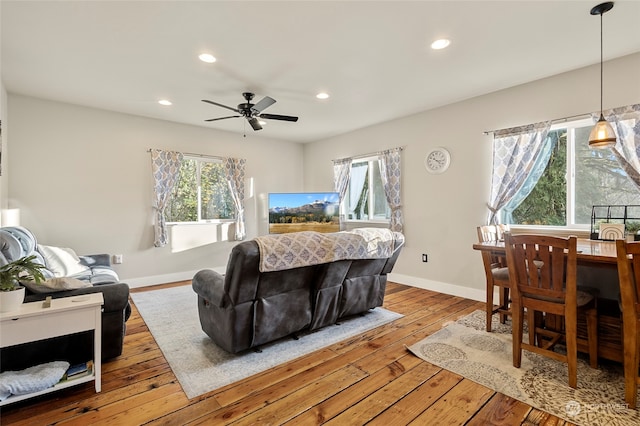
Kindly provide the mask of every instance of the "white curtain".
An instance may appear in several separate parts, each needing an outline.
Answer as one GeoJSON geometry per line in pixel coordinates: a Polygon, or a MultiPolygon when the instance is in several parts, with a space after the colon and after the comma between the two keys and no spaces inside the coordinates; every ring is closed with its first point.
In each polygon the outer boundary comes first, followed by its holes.
{"type": "Polygon", "coordinates": [[[154,179],[154,202],[155,218],[154,231],[155,235],[154,242],[154,247],[162,247],[166,245],[168,241],[165,219],[165,210],[171,193],[179,177],[181,162],[182,164],[183,154],[178,152],[151,149],[152,171],[154,179]]]}
{"type": "Polygon", "coordinates": [[[245,229],[244,212],[244,191],[245,169],[246,159],[226,158],[223,161],[226,176],[236,211],[235,232],[235,240],[240,241],[244,239],[246,235],[245,229]]]}
{"type": "MultiPolygon", "coordinates": [[[[615,128],[617,137],[617,141],[612,151],[623,169],[638,188],[640,191],[640,103],[628,106],[617,108],[611,110],[603,111],[603,115],[615,128]]],[[[599,119],[599,113],[595,119],[599,119]]]]}
{"type": "Polygon", "coordinates": [[[401,154],[402,148],[395,148],[381,153],[379,163],[381,179],[384,189],[386,199],[391,210],[391,215],[390,228],[392,231],[403,232],[403,216],[401,204],[401,154]]]}
{"type": "Polygon", "coordinates": [[[492,181],[490,199],[488,205],[489,211],[488,224],[499,223],[497,214],[522,188],[530,174],[534,171],[534,166],[542,164],[538,160],[539,155],[544,151],[545,143],[552,122],[548,121],[515,128],[501,130],[494,132],[492,181]]]}
{"type": "Polygon", "coordinates": [[[364,186],[368,173],[368,163],[361,163],[351,167],[351,173],[349,191],[349,199],[348,214],[353,214],[363,193],[364,186]]]}

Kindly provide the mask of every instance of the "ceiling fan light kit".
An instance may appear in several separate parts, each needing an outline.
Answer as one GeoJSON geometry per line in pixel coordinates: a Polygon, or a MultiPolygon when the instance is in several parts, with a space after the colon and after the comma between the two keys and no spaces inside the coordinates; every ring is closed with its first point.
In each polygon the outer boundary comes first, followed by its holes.
{"type": "Polygon", "coordinates": [[[222,120],[230,118],[234,118],[245,117],[255,132],[262,129],[259,119],[275,120],[297,122],[298,117],[294,116],[261,113],[262,111],[277,102],[272,98],[267,95],[256,104],[251,103],[256,94],[249,92],[245,92],[241,95],[245,98],[246,102],[240,104],[235,108],[209,100],[202,100],[203,102],[218,106],[236,112],[236,115],[215,118],[204,120],[208,122],[222,120]]]}
{"type": "Polygon", "coordinates": [[[604,117],[603,112],[603,14],[607,12],[613,8],[615,2],[604,2],[592,8],[590,12],[591,15],[600,15],[600,102],[600,117],[598,121],[591,131],[589,137],[588,143],[590,148],[602,149],[612,147],[616,144],[616,135],[614,130],[604,117]]]}

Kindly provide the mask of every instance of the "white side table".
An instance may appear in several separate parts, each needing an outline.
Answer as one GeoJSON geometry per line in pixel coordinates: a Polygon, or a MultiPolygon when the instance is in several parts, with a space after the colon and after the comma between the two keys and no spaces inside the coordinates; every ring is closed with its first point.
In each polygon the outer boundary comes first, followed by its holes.
{"type": "Polygon", "coordinates": [[[102,293],[97,293],[61,298],[51,300],[51,307],[43,308],[43,301],[24,303],[18,311],[0,313],[0,348],[91,330],[94,330],[94,350],[93,373],[85,376],[60,382],[51,388],[41,391],[19,396],[12,396],[1,402],[0,406],[94,380],[96,393],[101,391],[101,308],[104,302],[102,293]]]}

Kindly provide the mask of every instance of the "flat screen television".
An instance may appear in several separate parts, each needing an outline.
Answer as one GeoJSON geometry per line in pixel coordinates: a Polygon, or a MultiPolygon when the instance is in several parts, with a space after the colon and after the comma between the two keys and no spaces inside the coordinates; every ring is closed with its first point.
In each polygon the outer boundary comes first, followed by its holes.
{"type": "Polygon", "coordinates": [[[269,193],[268,197],[269,215],[269,234],[275,234],[304,231],[329,232],[340,232],[339,207],[339,194],[335,192],[302,192],[300,193],[269,193]]]}

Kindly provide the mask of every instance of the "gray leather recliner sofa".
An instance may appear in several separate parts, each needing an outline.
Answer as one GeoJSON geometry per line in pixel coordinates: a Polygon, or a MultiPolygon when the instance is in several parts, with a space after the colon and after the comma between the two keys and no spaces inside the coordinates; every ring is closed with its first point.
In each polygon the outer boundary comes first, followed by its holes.
{"type": "MultiPolygon", "coordinates": [[[[390,233],[393,237],[393,247],[389,256],[382,258],[367,258],[347,259],[271,271],[261,271],[261,247],[255,239],[237,244],[232,250],[224,276],[212,270],[201,270],[192,279],[192,287],[198,295],[198,306],[200,321],[203,331],[219,346],[228,352],[235,353],[267,343],[303,330],[314,330],[335,323],[342,318],[361,313],[382,305],[386,288],[387,276],[392,270],[404,241],[400,233],[390,233]]],[[[303,245],[294,246],[294,251],[303,252],[309,248],[303,245]]]]}
{"type": "MultiPolygon", "coordinates": [[[[43,301],[48,296],[54,298],[67,297],[99,292],[103,294],[104,302],[102,313],[102,360],[107,360],[118,356],[122,353],[127,320],[132,312],[129,303],[129,286],[125,283],[119,282],[118,274],[111,268],[110,257],[107,253],[87,256],[78,256],[84,271],[71,276],[91,284],[91,286],[69,290],[46,292],[34,292],[26,289],[25,302],[43,301]]],[[[53,360],[66,360],[73,364],[87,361],[92,358],[93,344],[92,331],[9,347],[2,349],[0,364],[2,371],[22,369],[53,360]]],[[[46,266],[45,259],[38,249],[38,243],[33,233],[24,227],[1,227],[0,232],[0,266],[25,256],[35,255],[39,262],[46,266]]],[[[45,271],[45,278],[52,278],[51,271],[45,271]]]]}

